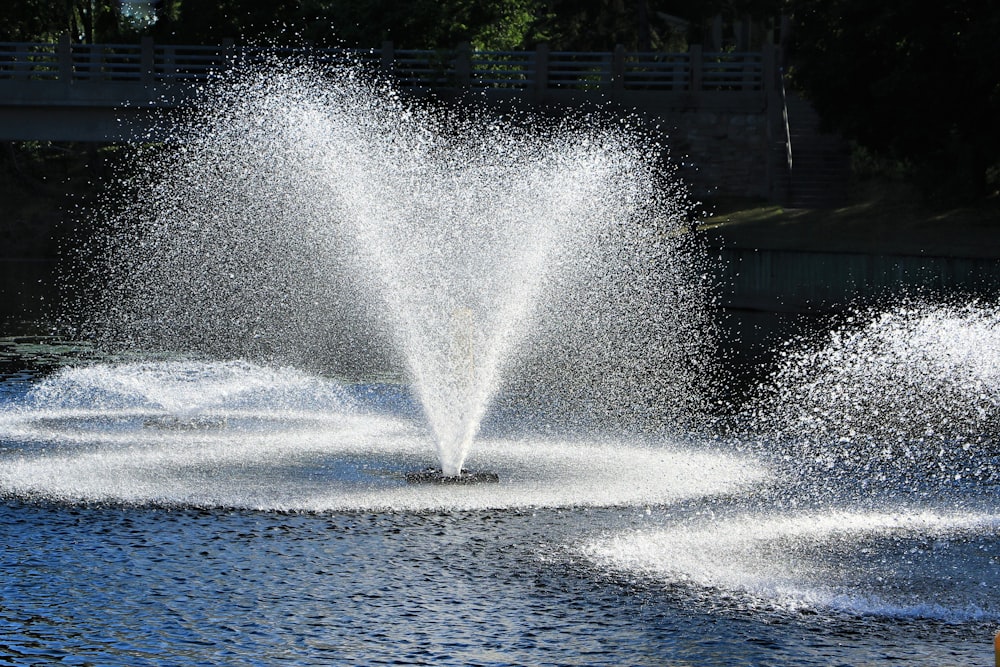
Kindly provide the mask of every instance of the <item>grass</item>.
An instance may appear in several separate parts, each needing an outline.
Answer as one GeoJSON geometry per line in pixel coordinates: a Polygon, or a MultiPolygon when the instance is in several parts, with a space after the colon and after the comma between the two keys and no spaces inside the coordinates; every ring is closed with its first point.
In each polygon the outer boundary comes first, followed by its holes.
{"type": "Polygon", "coordinates": [[[975,206],[940,209],[924,205],[918,193],[900,185],[878,184],[856,189],[851,202],[837,209],[787,209],[775,204],[749,199],[723,199],[707,202],[707,213],[699,227],[712,243],[723,247],[824,252],[1000,258],[1000,196],[995,195],[975,206]]]}

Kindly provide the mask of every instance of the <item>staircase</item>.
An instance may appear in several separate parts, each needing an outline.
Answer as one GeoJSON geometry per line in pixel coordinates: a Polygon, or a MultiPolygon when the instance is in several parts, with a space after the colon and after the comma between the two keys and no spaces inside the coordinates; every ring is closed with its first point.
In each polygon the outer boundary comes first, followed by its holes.
{"type": "Polygon", "coordinates": [[[788,117],[788,127],[791,146],[792,162],[789,170],[783,145],[781,163],[785,165],[785,206],[789,208],[835,208],[846,204],[850,169],[850,157],[847,142],[838,135],[821,131],[819,117],[810,104],[796,93],[787,91],[785,101],[788,117]]]}

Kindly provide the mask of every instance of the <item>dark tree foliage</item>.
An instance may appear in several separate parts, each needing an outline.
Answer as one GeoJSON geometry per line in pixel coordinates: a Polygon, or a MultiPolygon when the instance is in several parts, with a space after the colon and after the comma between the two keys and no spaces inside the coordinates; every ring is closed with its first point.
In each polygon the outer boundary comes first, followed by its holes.
{"type": "Polygon", "coordinates": [[[160,43],[216,44],[227,38],[243,42],[313,43],[326,46],[338,45],[374,47],[389,39],[399,48],[453,48],[464,41],[476,48],[502,50],[534,47],[544,41],[557,50],[610,50],[620,44],[631,50],[678,50],[693,40],[699,43],[712,16],[721,15],[728,21],[776,17],[782,0],[350,0],[149,0],[157,18],[147,25],[130,21],[119,0],[7,0],[9,4],[0,15],[0,39],[15,41],[51,41],[67,33],[75,41],[112,41],[150,34],[160,43]]]}
{"type": "Polygon", "coordinates": [[[689,43],[704,43],[707,39],[707,27],[713,17],[720,16],[730,24],[737,20],[769,20],[780,15],[781,0],[547,0],[545,13],[539,16],[540,31],[553,48],[559,50],[611,50],[619,44],[632,51],[667,51],[684,50],[689,43]]]}
{"type": "Polygon", "coordinates": [[[346,2],[335,0],[216,0],[199,4],[196,10],[189,0],[161,0],[160,19],[151,30],[156,40],[180,43],[217,43],[226,37],[245,42],[312,43],[325,46],[379,47],[383,41],[391,40],[397,48],[453,48],[463,41],[479,48],[512,49],[530,39],[541,0],[369,0],[346,2]]]}
{"type": "Polygon", "coordinates": [[[219,44],[225,39],[253,41],[279,34],[289,21],[294,21],[302,0],[215,0],[205,1],[183,0],[159,0],[157,4],[158,19],[147,31],[159,42],[181,44],[219,44]]]}
{"type": "Polygon", "coordinates": [[[807,94],[824,120],[871,151],[909,166],[912,177],[932,195],[945,200],[974,199],[985,194],[988,169],[1000,160],[1000,52],[996,43],[1000,30],[1000,4],[993,0],[945,0],[917,6],[907,0],[792,0],[793,19],[792,68],[794,84],[807,94]]]}
{"type": "Polygon", "coordinates": [[[535,38],[534,23],[541,4],[538,0],[373,0],[348,3],[313,0],[313,6],[303,8],[300,21],[305,27],[305,35],[322,43],[337,40],[352,46],[375,47],[390,39],[397,48],[453,48],[464,41],[479,49],[514,49],[535,38]]]}
{"type": "Polygon", "coordinates": [[[77,42],[113,41],[121,37],[126,28],[122,25],[119,0],[6,0],[0,15],[0,41],[55,41],[65,34],[77,42]]]}
{"type": "Polygon", "coordinates": [[[544,41],[555,50],[582,51],[594,50],[609,51],[621,44],[630,50],[675,50],[686,45],[692,29],[696,33],[716,13],[733,18],[746,16],[771,17],[779,13],[781,0],[372,0],[348,3],[313,0],[318,6],[319,24],[324,23],[348,42],[364,46],[377,45],[381,40],[389,39],[402,48],[451,48],[461,42],[470,42],[475,48],[492,49],[531,48],[544,41]]]}

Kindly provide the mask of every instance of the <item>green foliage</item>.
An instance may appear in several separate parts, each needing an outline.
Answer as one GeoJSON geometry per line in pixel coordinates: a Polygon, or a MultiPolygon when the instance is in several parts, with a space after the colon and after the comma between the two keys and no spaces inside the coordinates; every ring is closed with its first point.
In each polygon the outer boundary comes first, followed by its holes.
{"type": "Polygon", "coordinates": [[[487,11],[479,13],[477,20],[471,23],[479,26],[475,34],[468,40],[474,49],[485,50],[511,50],[519,48],[531,42],[539,40],[540,35],[534,31],[540,3],[535,0],[509,0],[486,3],[465,2],[469,5],[484,4],[487,11]]]}
{"type": "Polygon", "coordinates": [[[311,6],[301,8],[294,23],[301,27],[302,36],[320,43],[338,42],[351,46],[368,47],[377,46],[386,40],[391,40],[397,48],[454,48],[458,43],[469,42],[474,48],[500,50],[517,48],[534,39],[533,26],[541,4],[539,0],[413,0],[406,2],[399,0],[375,0],[347,3],[328,0],[311,0],[311,6]]]}
{"type": "Polygon", "coordinates": [[[302,2],[298,0],[161,0],[156,23],[149,30],[157,42],[181,44],[219,44],[226,38],[251,41],[277,34],[291,21],[302,2]]]}
{"type": "Polygon", "coordinates": [[[0,14],[0,41],[54,41],[67,33],[74,41],[83,42],[116,41],[122,36],[124,28],[121,18],[119,0],[8,0],[0,14]]]}
{"type": "Polygon", "coordinates": [[[478,49],[514,49],[533,39],[532,31],[540,5],[540,0],[370,0],[362,2],[345,2],[334,0],[218,0],[193,6],[192,0],[163,0],[160,11],[160,19],[151,31],[157,40],[179,43],[217,43],[226,37],[244,42],[313,43],[324,46],[378,47],[384,40],[391,40],[398,49],[453,48],[461,42],[469,42],[478,49]]]}
{"type": "Polygon", "coordinates": [[[906,0],[791,0],[794,21],[793,82],[812,100],[822,117],[838,130],[879,155],[911,165],[910,176],[934,197],[946,200],[972,199],[986,194],[987,170],[1000,159],[1000,76],[1000,54],[994,42],[1000,31],[1000,6],[993,0],[944,0],[917,8],[906,0]]]}
{"type": "Polygon", "coordinates": [[[661,0],[641,0],[627,3],[621,0],[549,0],[546,13],[539,20],[551,46],[554,50],[610,51],[620,44],[629,50],[650,51],[659,49],[671,42],[677,32],[685,32],[682,27],[671,24],[668,18],[683,10],[683,1],[665,2],[661,0]]]}
{"type": "Polygon", "coordinates": [[[308,41],[321,45],[376,47],[388,39],[401,49],[452,48],[464,41],[481,50],[509,50],[532,47],[545,41],[558,50],[612,50],[618,43],[631,50],[677,50],[685,48],[690,38],[700,40],[712,16],[719,14],[728,20],[777,16],[780,0],[350,0],[155,0],[155,22],[134,22],[121,12],[120,0],[6,0],[13,5],[0,14],[0,39],[15,41],[52,41],[67,33],[75,41],[113,41],[138,37],[140,33],[151,34],[158,42],[212,44],[228,38],[243,42],[300,43],[308,41]]]}

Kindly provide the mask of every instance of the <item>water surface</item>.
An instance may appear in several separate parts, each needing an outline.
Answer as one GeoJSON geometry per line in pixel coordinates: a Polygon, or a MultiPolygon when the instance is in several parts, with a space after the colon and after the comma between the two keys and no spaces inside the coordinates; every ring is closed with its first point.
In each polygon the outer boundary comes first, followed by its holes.
{"type": "MultiPolygon", "coordinates": [[[[133,394],[119,417],[44,413],[54,394],[28,398],[68,366],[85,370],[73,391],[59,395],[65,410],[96,399],[80,379],[100,375],[101,363],[80,363],[80,350],[46,348],[44,339],[9,343],[9,354],[46,370],[9,372],[2,386],[4,434],[0,454],[3,597],[0,606],[0,662],[7,664],[181,665],[314,664],[792,665],[987,664],[1000,612],[999,525],[989,500],[902,502],[881,509],[773,506],[779,470],[708,444],[572,442],[550,437],[497,436],[483,446],[480,461],[499,464],[503,482],[496,486],[409,489],[395,473],[433,458],[433,450],[402,390],[317,392],[317,380],[281,375],[290,385],[301,380],[328,417],[330,400],[352,408],[389,445],[367,446],[360,430],[339,431],[301,406],[294,416],[266,414],[251,396],[213,404],[204,374],[186,392],[164,382],[155,398],[133,394]],[[243,422],[191,422],[188,427],[146,421],[153,402],[181,405],[191,392],[204,394],[199,415],[215,415],[241,404],[243,422]],[[528,471],[544,458],[552,489],[528,471]],[[615,457],[623,453],[650,457],[633,470],[615,457]],[[316,438],[325,428],[334,444],[316,438]]],[[[117,379],[129,378],[126,364],[117,366],[117,379]]]]}

